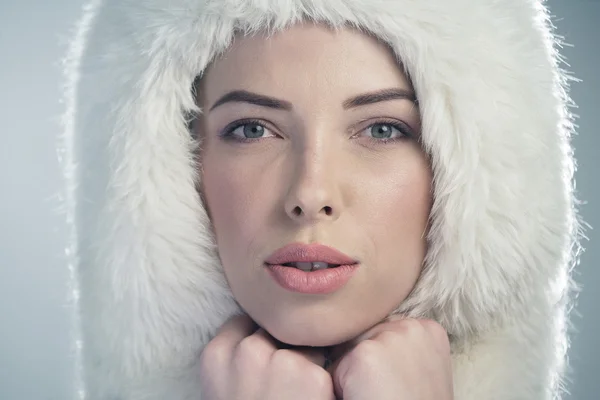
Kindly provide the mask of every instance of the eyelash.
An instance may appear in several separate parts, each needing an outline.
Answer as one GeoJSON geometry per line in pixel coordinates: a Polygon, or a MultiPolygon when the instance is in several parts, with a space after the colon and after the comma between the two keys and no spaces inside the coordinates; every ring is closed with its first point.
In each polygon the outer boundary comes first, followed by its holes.
{"type": "MultiPolygon", "coordinates": [[[[403,135],[395,138],[387,138],[379,139],[368,136],[367,139],[371,142],[377,144],[401,141],[414,138],[412,131],[405,123],[392,119],[381,118],[381,119],[376,120],[365,128],[361,130],[361,132],[375,125],[388,125],[398,130],[403,135]]],[[[245,125],[258,125],[264,127],[265,129],[269,129],[263,121],[256,119],[244,119],[228,124],[219,135],[220,138],[226,141],[231,141],[239,143],[244,143],[255,142],[263,138],[249,138],[234,136],[233,133],[236,129],[245,125]]]]}

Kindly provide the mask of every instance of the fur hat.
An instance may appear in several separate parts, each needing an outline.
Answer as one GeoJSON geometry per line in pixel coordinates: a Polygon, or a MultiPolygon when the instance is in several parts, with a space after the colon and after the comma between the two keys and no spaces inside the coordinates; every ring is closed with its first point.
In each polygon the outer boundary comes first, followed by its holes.
{"type": "Polygon", "coordinates": [[[510,399],[547,400],[559,398],[566,344],[566,311],[571,290],[570,267],[577,258],[579,229],[572,186],[574,163],[569,142],[572,126],[568,111],[567,76],[558,66],[560,59],[546,9],[538,0],[94,0],[86,8],[67,59],[66,170],[73,235],[72,255],[81,325],[81,360],[86,400],[199,400],[198,354],[226,319],[240,311],[223,276],[207,213],[196,190],[198,179],[194,155],[195,143],[187,127],[189,115],[199,111],[191,89],[194,81],[217,55],[226,50],[237,32],[277,31],[305,19],[339,27],[348,24],[370,33],[389,45],[410,76],[420,103],[423,148],[430,154],[434,179],[434,198],[425,267],[415,289],[397,311],[415,317],[433,317],[447,329],[452,339],[456,400],[510,399]]]}

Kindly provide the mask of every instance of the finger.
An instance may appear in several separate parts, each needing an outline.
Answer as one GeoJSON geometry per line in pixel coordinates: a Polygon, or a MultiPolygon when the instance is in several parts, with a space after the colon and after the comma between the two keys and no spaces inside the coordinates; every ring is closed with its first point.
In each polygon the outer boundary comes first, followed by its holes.
{"type": "Polygon", "coordinates": [[[364,332],[356,338],[332,347],[330,355],[332,363],[327,369],[333,376],[333,374],[340,360],[348,353],[352,350],[361,342],[365,340],[373,339],[380,333],[392,328],[391,324],[400,323],[404,318],[397,316],[393,316],[381,322],[364,332]]]}
{"type": "Polygon", "coordinates": [[[341,358],[350,351],[358,344],[363,341],[369,339],[373,337],[384,330],[385,330],[385,326],[381,326],[389,323],[386,321],[393,321],[392,316],[382,321],[377,323],[367,330],[355,338],[352,339],[334,346],[331,348],[330,357],[332,361],[337,360],[341,358]]]}
{"type": "MultiPolygon", "coordinates": [[[[375,325],[357,337],[353,339],[335,346],[331,350],[331,359],[334,363],[342,358],[353,349],[361,342],[365,340],[374,339],[381,333],[387,330],[394,329],[395,325],[403,324],[406,317],[398,315],[394,315],[375,325]]],[[[327,368],[328,372],[333,369],[333,363],[330,368],[327,368]]]]}
{"type": "Polygon", "coordinates": [[[343,358],[338,358],[327,370],[332,378],[332,382],[334,387],[334,392],[336,399],[343,399],[344,395],[343,390],[343,385],[341,381],[340,364],[343,358]]]}
{"type": "Polygon", "coordinates": [[[400,315],[392,315],[359,336],[358,338],[354,339],[355,345],[359,343],[364,340],[373,339],[383,332],[387,331],[396,330],[401,330],[406,327],[408,323],[412,323],[413,320],[419,322],[419,320],[400,315]]]}
{"type": "Polygon", "coordinates": [[[269,345],[270,348],[271,346],[274,350],[278,348],[277,341],[266,331],[262,328],[259,327],[252,335],[255,339],[260,339],[260,341],[265,343],[269,345]]]}
{"type": "Polygon", "coordinates": [[[377,338],[381,333],[386,331],[407,332],[419,333],[419,335],[425,335],[440,353],[446,353],[450,351],[450,338],[444,327],[433,319],[420,319],[410,318],[399,315],[394,315],[366,332],[354,341],[358,342],[369,339],[377,340],[377,338]],[[417,331],[414,330],[416,327],[417,331]]]}
{"type": "MultiPolygon", "coordinates": [[[[389,323],[391,322],[400,320],[399,316],[392,316],[385,320],[376,324],[355,338],[334,346],[331,349],[330,355],[330,359],[334,362],[342,357],[349,352],[361,342],[365,340],[370,339],[374,337],[381,332],[389,328],[389,323]]],[[[331,369],[327,368],[329,370],[331,369]]]]}
{"type": "Polygon", "coordinates": [[[230,346],[233,347],[246,337],[250,335],[255,331],[257,327],[253,320],[248,315],[241,315],[235,316],[226,321],[217,332],[214,341],[220,341],[229,343],[230,346]]]}
{"type": "Polygon", "coordinates": [[[437,350],[443,353],[450,353],[450,336],[446,330],[442,325],[435,321],[430,319],[424,319],[419,321],[423,326],[430,337],[435,346],[436,346],[437,350]]]}
{"type": "Polygon", "coordinates": [[[324,366],[326,357],[325,356],[325,351],[321,348],[312,347],[304,346],[293,346],[280,341],[276,339],[263,329],[259,328],[256,333],[254,333],[255,336],[260,337],[269,342],[274,347],[279,350],[288,350],[292,351],[309,361],[322,367],[324,366]]]}

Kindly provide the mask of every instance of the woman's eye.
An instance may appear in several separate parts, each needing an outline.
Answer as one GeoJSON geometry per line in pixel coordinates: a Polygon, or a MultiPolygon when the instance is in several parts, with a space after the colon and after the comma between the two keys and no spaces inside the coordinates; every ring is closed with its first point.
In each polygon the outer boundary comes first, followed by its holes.
{"type": "Polygon", "coordinates": [[[265,136],[269,136],[269,130],[262,125],[257,123],[247,123],[236,126],[231,132],[232,135],[238,137],[248,139],[254,139],[261,138],[265,136]]]}
{"type": "Polygon", "coordinates": [[[384,140],[389,139],[395,139],[404,137],[408,136],[402,128],[391,123],[375,123],[366,128],[364,132],[368,136],[370,136],[375,139],[380,139],[384,140]]]}

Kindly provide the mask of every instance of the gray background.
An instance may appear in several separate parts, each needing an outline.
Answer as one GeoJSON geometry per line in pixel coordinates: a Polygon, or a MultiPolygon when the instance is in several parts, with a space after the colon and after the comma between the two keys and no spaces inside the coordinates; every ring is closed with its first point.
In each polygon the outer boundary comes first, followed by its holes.
{"type": "MultiPolygon", "coordinates": [[[[74,368],[69,331],[72,322],[67,300],[69,272],[64,258],[66,232],[58,200],[60,176],[55,147],[59,131],[61,79],[60,59],[65,53],[68,36],[84,0],[0,0],[0,209],[0,400],[72,400],[74,368]]],[[[572,71],[583,82],[572,84],[572,97],[579,106],[575,111],[578,115],[579,135],[573,140],[578,159],[577,186],[580,198],[588,203],[582,207],[582,216],[591,226],[600,227],[599,155],[600,95],[600,0],[548,0],[559,33],[575,46],[563,49],[572,71]]],[[[598,333],[600,326],[600,270],[595,267],[600,259],[596,232],[588,230],[589,239],[575,278],[584,286],[572,321],[577,330],[572,337],[570,359],[574,372],[568,400],[600,400],[600,355],[598,333]]]]}

